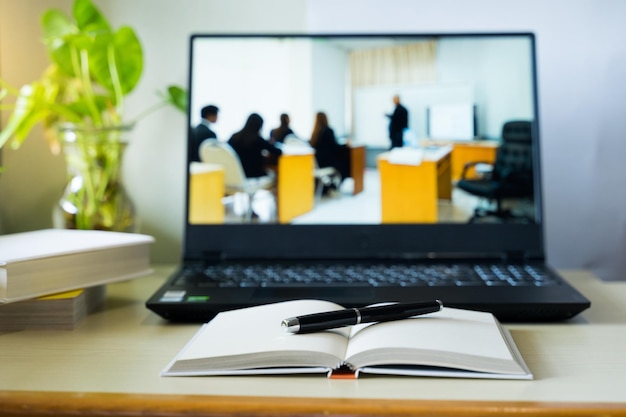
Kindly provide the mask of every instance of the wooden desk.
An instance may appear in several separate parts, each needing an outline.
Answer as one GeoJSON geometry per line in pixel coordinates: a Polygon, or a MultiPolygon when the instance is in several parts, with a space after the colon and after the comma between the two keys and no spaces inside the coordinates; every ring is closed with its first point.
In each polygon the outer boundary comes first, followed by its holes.
{"type": "Polygon", "coordinates": [[[421,146],[452,146],[452,156],[451,160],[452,166],[452,181],[458,181],[461,177],[465,165],[470,162],[474,162],[478,161],[487,163],[491,163],[495,162],[496,155],[499,142],[492,140],[458,141],[443,141],[427,140],[421,142],[421,146]]]}
{"type": "Polygon", "coordinates": [[[586,272],[567,272],[566,277],[592,301],[592,307],[573,320],[565,323],[507,325],[535,377],[535,381],[509,381],[431,378],[371,377],[354,381],[330,380],[320,376],[214,377],[162,378],[158,374],[198,329],[198,325],[168,324],[144,308],[144,302],[173,269],[168,267],[157,267],[155,275],[109,286],[105,309],[91,315],[72,331],[24,331],[0,334],[0,415],[4,417],[25,416],[162,416],[291,415],[446,416],[492,416],[513,415],[538,416],[626,416],[626,283],[601,283],[586,272]]]}
{"type": "Polygon", "coordinates": [[[465,165],[470,162],[480,161],[493,164],[495,162],[497,149],[499,145],[497,141],[475,141],[473,142],[457,142],[453,144],[452,159],[452,180],[457,181],[460,179],[465,165]]]}
{"type": "Polygon", "coordinates": [[[277,191],[278,217],[280,223],[288,223],[296,217],[312,210],[314,205],[314,192],[315,183],[314,176],[314,154],[312,153],[292,154],[287,154],[283,153],[278,160],[278,178],[277,191]]]}
{"type": "MultiPolygon", "coordinates": [[[[278,159],[277,171],[278,175],[277,190],[278,219],[280,223],[288,223],[294,218],[313,209],[314,199],[314,180],[313,176],[314,156],[311,152],[302,154],[283,154],[278,159]]],[[[190,166],[189,205],[189,222],[193,224],[220,224],[224,222],[225,212],[222,200],[224,193],[224,171],[219,165],[199,162],[193,162],[190,166]]]]}
{"type": "Polygon", "coordinates": [[[363,145],[349,145],[350,165],[350,174],[354,182],[353,195],[355,195],[363,191],[364,187],[364,176],[366,165],[366,147],[363,145]]]}
{"type": "Polygon", "coordinates": [[[437,199],[452,199],[451,164],[451,147],[440,147],[435,149],[424,151],[424,158],[420,165],[407,165],[393,164],[388,161],[388,153],[381,154],[378,159],[381,185],[382,223],[392,223],[437,222],[438,216],[437,199]]]}

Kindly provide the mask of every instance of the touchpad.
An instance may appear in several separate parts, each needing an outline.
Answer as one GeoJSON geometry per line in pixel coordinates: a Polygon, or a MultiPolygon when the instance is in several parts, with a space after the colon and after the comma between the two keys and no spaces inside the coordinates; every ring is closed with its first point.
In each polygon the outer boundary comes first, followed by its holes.
{"type": "Polygon", "coordinates": [[[253,296],[255,300],[272,301],[276,301],[290,299],[316,299],[350,301],[358,301],[366,303],[373,297],[372,288],[363,287],[349,288],[326,287],[322,288],[300,288],[296,289],[292,288],[262,288],[256,289],[253,296]]]}

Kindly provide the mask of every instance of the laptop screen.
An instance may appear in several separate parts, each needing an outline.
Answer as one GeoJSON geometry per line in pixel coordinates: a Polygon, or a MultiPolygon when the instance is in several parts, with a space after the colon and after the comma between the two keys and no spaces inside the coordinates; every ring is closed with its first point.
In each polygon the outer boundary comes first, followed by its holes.
{"type": "Polygon", "coordinates": [[[265,35],[194,35],[190,42],[188,179],[185,257],[260,257],[414,257],[490,255],[495,252],[539,256],[543,253],[534,39],[533,34],[265,35]]]}

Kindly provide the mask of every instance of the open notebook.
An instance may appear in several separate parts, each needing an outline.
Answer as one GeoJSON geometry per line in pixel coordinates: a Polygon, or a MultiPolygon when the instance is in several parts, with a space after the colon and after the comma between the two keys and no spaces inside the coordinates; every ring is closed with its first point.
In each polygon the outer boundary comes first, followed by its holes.
{"type": "Polygon", "coordinates": [[[532,375],[509,333],[490,313],[448,308],[422,316],[380,323],[364,323],[359,325],[305,334],[288,334],[280,326],[281,321],[289,314],[307,314],[339,310],[341,306],[321,300],[297,300],[253,307],[221,313],[199,330],[162,373],[163,376],[195,376],[323,373],[336,378],[355,378],[362,374],[513,379],[533,379],[532,375]]]}
{"type": "Polygon", "coordinates": [[[570,318],[589,306],[589,302],[545,264],[537,85],[534,35],[527,33],[508,34],[294,35],[193,35],[190,40],[189,131],[184,252],[181,267],[146,303],[149,308],[169,320],[207,321],[220,311],[292,299],[324,299],[348,306],[441,299],[446,306],[491,311],[502,321],[556,320],[570,318]],[[242,129],[251,114],[259,114],[263,122],[258,134],[283,152],[278,156],[266,151],[264,177],[251,179],[242,175],[244,158],[227,141],[242,129]],[[331,132],[325,131],[325,141],[330,137],[340,162],[330,164],[310,142],[318,111],[325,114],[331,132]],[[202,108],[208,105],[219,107],[218,117],[207,126],[218,137],[205,140],[198,136],[202,108]],[[272,133],[285,113],[289,117],[291,133],[286,139],[272,133]]]}

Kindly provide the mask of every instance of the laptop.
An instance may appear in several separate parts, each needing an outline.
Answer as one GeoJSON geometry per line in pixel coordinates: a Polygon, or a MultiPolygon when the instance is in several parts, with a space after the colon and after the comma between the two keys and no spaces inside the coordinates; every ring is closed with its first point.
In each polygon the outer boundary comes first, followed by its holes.
{"type": "Polygon", "coordinates": [[[268,155],[267,178],[272,186],[233,189],[227,163],[207,158],[185,164],[187,183],[183,260],[179,268],[146,302],[148,308],[169,321],[206,322],[221,311],[293,299],[327,299],[349,307],[385,302],[441,301],[447,306],[493,312],[501,321],[549,321],[569,319],[589,307],[591,303],[547,265],[544,241],[538,98],[534,34],[528,33],[433,34],[198,34],[190,37],[188,124],[190,153],[197,151],[193,128],[201,123],[201,108],[214,104],[220,112],[210,127],[216,134],[211,146],[226,149],[233,134],[241,130],[251,114],[262,116],[261,137],[268,139],[284,113],[288,116],[293,136],[305,144],[295,152],[295,143],[276,142],[283,152],[279,157],[268,155]],[[321,167],[308,144],[318,111],[324,113],[340,150],[349,158],[350,172],[336,183],[323,183],[316,173],[321,167]],[[391,149],[391,123],[398,104],[404,107],[407,119],[401,134],[401,145],[391,149]],[[517,189],[503,183],[511,158],[518,176],[517,189]]]}

